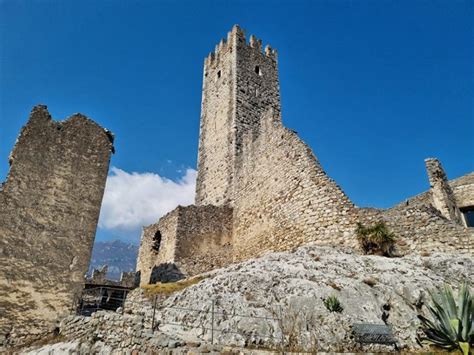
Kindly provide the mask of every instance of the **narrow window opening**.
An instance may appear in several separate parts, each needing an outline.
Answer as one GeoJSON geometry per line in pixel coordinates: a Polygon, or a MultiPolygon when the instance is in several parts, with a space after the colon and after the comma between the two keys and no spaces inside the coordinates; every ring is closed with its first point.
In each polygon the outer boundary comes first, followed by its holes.
{"type": "Polygon", "coordinates": [[[221,71],[219,70],[217,74],[217,77],[220,78],[221,78],[221,71]]]}
{"type": "Polygon", "coordinates": [[[159,251],[161,244],[162,236],[160,231],[158,230],[154,235],[153,239],[152,250],[156,251],[157,252],[159,251]]]}
{"type": "Polygon", "coordinates": [[[462,208],[460,209],[464,217],[465,222],[467,227],[474,227],[474,206],[469,206],[471,207],[462,208]]]}
{"type": "Polygon", "coordinates": [[[262,76],[262,72],[261,71],[260,66],[257,65],[255,68],[255,73],[259,75],[260,76],[262,76]]]}

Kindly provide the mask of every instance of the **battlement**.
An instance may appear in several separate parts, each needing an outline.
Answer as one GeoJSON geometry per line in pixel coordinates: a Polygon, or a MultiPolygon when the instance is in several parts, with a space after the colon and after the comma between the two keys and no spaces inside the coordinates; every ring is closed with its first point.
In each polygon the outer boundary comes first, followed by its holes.
{"type": "Polygon", "coordinates": [[[247,43],[245,32],[238,24],[233,26],[232,30],[227,33],[227,38],[222,38],[218,44],[215,47],[214,51],[210,53],[205,59],[205,66],[211,66],[217,61],[226,53],[234,48],[238,46],[243,46],[248,48],[252,48],[258,53],[273,60],[277,61],[277,50],[272,48],[268,43],[262,52],[262,40],[253,35],[251,35],[247,43]]]}

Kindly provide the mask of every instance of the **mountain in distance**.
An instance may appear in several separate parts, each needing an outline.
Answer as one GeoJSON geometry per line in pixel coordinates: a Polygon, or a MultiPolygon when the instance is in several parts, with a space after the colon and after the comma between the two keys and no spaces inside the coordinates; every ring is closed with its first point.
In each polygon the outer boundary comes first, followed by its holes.
{"type": "Polygon", "coordinates": [[[93,269],[98,269],[104,265],[108,265],[108,271],[107,278],[111,280],[119,280],[121,273],[129,271],[135,271],[137,257],[138,255],[138,245],[132,243],[128,243],[118,240],[113,240],[111,241],[96,241],[93,247],[92,255],[88,274],[91,274],[93,269]]]}

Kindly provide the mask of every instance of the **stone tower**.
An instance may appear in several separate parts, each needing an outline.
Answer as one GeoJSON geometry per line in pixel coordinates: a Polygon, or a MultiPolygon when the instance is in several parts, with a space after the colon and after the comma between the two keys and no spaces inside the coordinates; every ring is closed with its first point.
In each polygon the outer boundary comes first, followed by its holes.
{"type": "Polygon", "coordinates": [[[272,109],[276,117],[280,117],[280,99],[277,60],[277,53],[267,45],[262,52],[262,41],[252,36],[247,44],[244,31],[236,24],[228,35],[226,40],[222,39],[213,52],[205,59],[200,124],[200,135],[198,155],[198,174],[196,188],[196,205],[233,205],[234,186],[233,182],[239,163],[239,156],[242,151],[243,136],[250,131],[254,136],[258,135],[262,116],[267,110],[272,109]]]}
{"type": "Polygon", "coordinates": [[[84,276],[88,269],[92,249],[113,146],[113,134],[81,114],[76,114],[63,121],[53,120],[46,107],[39,105],[34,108],[27,124],[23,127],[10,157],[10,168],[8,177],[0,192],[0,339],[8,337],[10,341],[24,341],[26,337],[34,337],[53,328],[57,317],[70,312],[73,301],[84,285],[84,276]]]}

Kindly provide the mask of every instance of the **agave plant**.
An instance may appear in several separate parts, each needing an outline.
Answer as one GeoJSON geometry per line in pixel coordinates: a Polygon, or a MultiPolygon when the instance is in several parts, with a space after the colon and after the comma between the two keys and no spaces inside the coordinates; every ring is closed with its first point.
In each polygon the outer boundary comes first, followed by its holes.
{"type": "Polygon", "coordinates": [[[396,237],[395,237],[394,233],[390,232],[388,228],[384,222],[379,222],[374,225],[367,227],[361,224],[362,223],[357,223],[356,234],[359,242],[362,248],[366,254],[378,254],[386,256],[393,256],[394,253],[396,237]]]}
{"type": "Polygon", "coordinates": [[[446,285],[440,289],[430,293],[431,299],[431,304],[428,309],[432,319],[429,319],[421,315],[418,316],[422,323],[422,330],[425,336],[420,339],[436,346],[448,350],[460,350],[465,355],[470,354],[470,348],[474,343],[474,298],[470,293],[470,289],[466,283],[462,285],[458,294],[458,298],[456,303],[451,287],[446,285]]]}
{"type": "Polygon", "coordinates": [[[340,302],[337,297],[333,295],[334,296],[329,296],[329,297],[323,300],[324,304],[326,307],[330,312],[334,312],[341,313],[343,310],[343,308],[340,302]]]}

